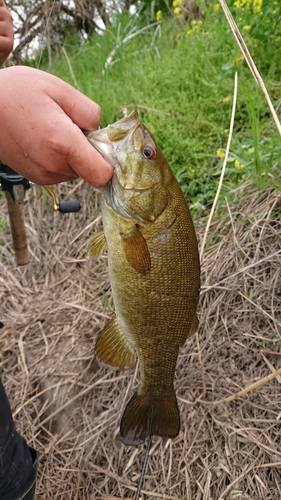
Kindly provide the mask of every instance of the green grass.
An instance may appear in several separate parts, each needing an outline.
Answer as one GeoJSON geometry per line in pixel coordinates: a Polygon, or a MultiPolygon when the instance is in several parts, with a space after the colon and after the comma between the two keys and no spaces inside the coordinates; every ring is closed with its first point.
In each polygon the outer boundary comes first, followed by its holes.
{"type": "Polygon", "coordinates": [[[0,217],[0,232],[4,231],[8,229],[9,225],[7,221],[7,220],[2,217],[0,217]]]}
{"type": "MultiPolygon", "coordinates": [[[[174,16],[163,20],[160,26],[151,28],[124,43],[125,37],[145,26],[144,17],[124,15],[116,18],[111,28],[103,35],[95,35],[86,44],[80,45],[76,35],[70,36],[63,42],[71,67],[62,53],[54,58],[52,67],[41,66],[74,85],[102,106],[102,126],[113,122],[122,116],[122,109],[131,110],[138,105],[142,120],[154,135],[178,178],[184,191],[195,208],[201,210],[209,206],[214,197],[223,160],[216,156],[217,149],[225,149],[231,111],[235,71],[238,71],[238,98],[232,146],[224,182],[223,195],[247,181],[261,190],[269,185],[280,189],[281,138],[273,125],[266,102],[241,55],[223,13],[213,0],[208,8],[204,7],[204,18],[202,23],[183,23],[174,16]],[[105,64],[110,55],[114,56],[110,65],[105,64]],[[71,72],[76,76],[74,82],[71,72]]],[[[251,1],[246,5],[245,0],[239,0],[245,3],[244,8],[233,5],[232,10],[259,69],[275,106],[279,98],[281,73],[279,31],[272,5],[264,0],[264,15],[254,11],[251,1]]],[[[274,5],[275,10],[281,11],[281,7],[274,5]]]]}
{"type": "Polygon", "coordinates": [[[110,302],[110,300],[106,292],[101,285],[99,288],[101,293],[103,297],[104,305],[110,312],[113,312],[113,308],[110,302]]]}

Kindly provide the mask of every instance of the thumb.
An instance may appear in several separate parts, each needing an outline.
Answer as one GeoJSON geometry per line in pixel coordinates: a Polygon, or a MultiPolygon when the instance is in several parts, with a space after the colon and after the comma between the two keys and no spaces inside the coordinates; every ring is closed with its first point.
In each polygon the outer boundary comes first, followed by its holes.
{"type": "Polygon", "coordinates": [[[101,110],[100,106],[82,93],[66,83],[60,80],[60,84],[64,87],[59,94],[60,98],[60,102],[58,103],[64,111],[69,117],[79,128],[83,129],[94,130],[98,129],[100,121],[101,110]]]}

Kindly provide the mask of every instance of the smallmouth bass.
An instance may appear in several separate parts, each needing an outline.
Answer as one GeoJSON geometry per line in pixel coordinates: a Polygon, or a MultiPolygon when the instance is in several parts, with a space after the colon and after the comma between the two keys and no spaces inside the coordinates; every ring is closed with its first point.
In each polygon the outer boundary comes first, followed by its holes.
{"type": "Polygon", "coordinates": [[[101,190],[101,208],[104,231],[96,234],[89,243],[88,252],[92,259],[99,258],[107,245],[109,273],[114,302],[115,312],[98,337],[96,344],[96,356],[102,364],[122,370],[133,367],[137,356],[140,364],[140,381],[138,389],[126,406],[120,423],[120,434],[123,444],[138,445],[153,435],[172,438],[177,436],[180,428],[180,418],[173,383],[178,353],[185,340],[197,330],[198,322],[196,313],[200,284],[200,270],[197,240],[187,203],[176,178],[152,135],[139,120],[137,111],[133,111],[130,115],[99,131],[84,131],[89,141],[114,168],[114,176],[101,190]]]}

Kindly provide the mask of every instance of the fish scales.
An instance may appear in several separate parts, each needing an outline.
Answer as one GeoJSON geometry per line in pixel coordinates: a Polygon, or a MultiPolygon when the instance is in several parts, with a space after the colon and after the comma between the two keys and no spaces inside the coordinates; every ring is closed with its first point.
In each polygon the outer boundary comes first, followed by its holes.
{"type": "MultiPolygon", "coordinates": [[[[90,141],[114,167],[114,177],[102,190],[102,215],[105,239],[103,243],[107,245],[109,273],[114,302],[115,311],[109,323],[98,337],[96,348],[97,356],[103,364],[123,369],[133,366],[136,354],[140,364],[140,381],[138,389],[127,405],[123,414],[120,427],[121,439],[126,444],[140,444],[153,435],[165,437],[174,437],[179,433],[180,419],[173,384],[178,354],[187,337],[196,331],[198,325],[196,313],[200,283],[198,248],[195,232],[187,204],[178,182],[151,134],[139,121],[134,111],[130,116],[98,132],[86,133],[90,141]],[[150,150],[153,154],[151,159],[144,157],[150,150]],[[146,169],[150,170],[146,180],[146,169]]],[[[90,244],[89,254],[96,258],[102,247],[97,248],[96,241],[101,237],[94,236],[90,244]]]]}

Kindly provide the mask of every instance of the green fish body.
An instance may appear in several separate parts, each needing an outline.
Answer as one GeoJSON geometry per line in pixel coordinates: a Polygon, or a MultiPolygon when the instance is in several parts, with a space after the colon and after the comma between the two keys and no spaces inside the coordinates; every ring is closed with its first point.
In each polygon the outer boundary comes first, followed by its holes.
{"type": "Polygon", "coordinates": [[[89,246],[89,256],[96,259],[107,246],[109,273],[114,302],[115,311],[111,319],[100,334],[96,344],[96,354],[101,363],[122,370],[133,367],[137,356],[140,364],[140,383],[137,391],[128,403],[122,416],[120,428],[121,440],[127,445],[138,445],[151,436],[176,437],[180,427],[180,418],[173,383],[178,353],[185,340],[197,330],[198,322],[196,313],[200,284],[200,271],[197,240],[186,200],[174,175],[152,135],[138,119],[138,115],[136,110],[127,117],[99,131],[85,132],[90,142],[114,167],[113,179],[102,189],[101,206],[104,232],[94,235],[89,246]]]}

